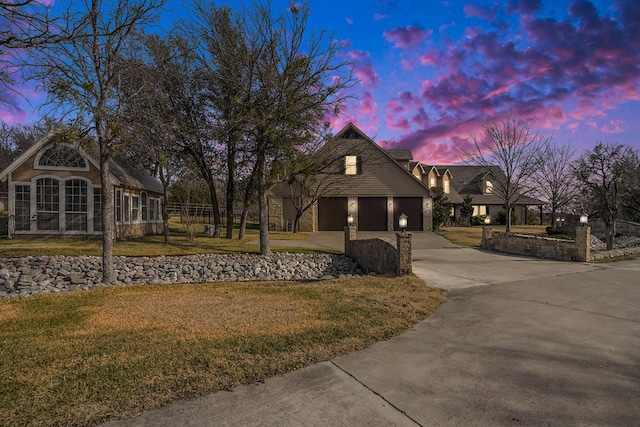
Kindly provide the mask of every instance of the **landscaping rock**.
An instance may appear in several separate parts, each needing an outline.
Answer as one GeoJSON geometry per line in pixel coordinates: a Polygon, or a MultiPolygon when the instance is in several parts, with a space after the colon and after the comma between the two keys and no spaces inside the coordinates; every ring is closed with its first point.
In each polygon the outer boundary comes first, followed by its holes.
{"type": "MultiPolygon", "coordinates": [[[[186,283],[197,283],[218,281],[289,280],[323,280],[335,277],[348,277],[364,274],[362,269],[351,259],[344,255],[328,254],[310,254],[277,253],[267,256],[253,254],[241,254],[223,255],[209,254],[185,256],[137,257],[114,257],[115,272],[119,285],[186,283]]],[[[56,256],[48,257],[0,258],[0,299],[69,291],[91,289],[102,286],[100,282],[102,273],[101,257],[82,257],[56,256]]]]}

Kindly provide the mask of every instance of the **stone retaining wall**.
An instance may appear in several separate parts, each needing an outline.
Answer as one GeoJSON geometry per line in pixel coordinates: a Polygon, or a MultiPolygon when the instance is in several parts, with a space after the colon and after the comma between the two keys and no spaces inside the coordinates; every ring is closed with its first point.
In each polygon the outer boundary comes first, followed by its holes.
{"type": "MultiPolygon", "coordinates": [[[[256,254],[208,255],[145,257],[114,257],[117,280],[122,284],[149,284],[194,283],[220,281],[287,280],[313,280],[365,274],[355,261],[344,255],[330,254],[300,254],[276,253],[269,256],[261,256],[256,254]]],[[[89,256],[77,257],[55,256],[48,257],[0,258],[0,298],[29,296],[38,294],[90,289],[101,286],[102,268],[101,257],[89,256]]]]}
{"type": "MultiPolygon", "coordinates": [[[[621,220],[616,220],[616,233],[621,235],[628,236],[633,236],[640,237],[640,224],[633,222],[621,220]]],[[[599,219],[590,220],[589,221],[589,225],[592,229],[592,234],[603,240],[605,239],[605,229],[603,221],[599,219]]]]}
{"type": "Polygon", "coordinates": [[[350,251],[349,256],[355,260],[359,264],[368,271],[385,274],[398,272],[398,257],[396,248],[390,243],[380,239],[365,239],[361,240],[353,240],[350,245],[350,251]]]}
{"type": "Polygon", "coordinates": [[[396,245],[379,238],[358,240],[356,238],[357,232],[355,226],[347,226],[345,229],[345,254],[353,259],[364,268],[368,271],[380,274],[398,274],[403,275],[412,273],[411,233],[396,233],[396,245]]]}
{"type": "Polygon", "coordinates": [[[491,238],[483,248],[490,250],[512,254],[531,256],[540,258],[561,260],[564,261],[573,261],[577,260],[577,254],[576,245],[574,241],[549,238],[543,238],[532,236],[511,234],[513,235],[496,237],[491,238]]]}

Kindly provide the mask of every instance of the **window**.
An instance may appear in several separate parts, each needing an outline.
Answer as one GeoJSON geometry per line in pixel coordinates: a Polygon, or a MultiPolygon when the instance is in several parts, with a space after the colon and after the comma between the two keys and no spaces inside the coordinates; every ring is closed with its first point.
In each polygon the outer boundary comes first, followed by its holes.
{"type": "Polygon", "coordinates": [[[87,231],[87,211],[88,207],[87,202],[87,182],[79,179],[72,179],[65,182],[65,226],[66,230],[83,231],[87,231]]]}
{"type": "Polygon", "coordinates": [[[37,180],[36,184],[37,196],[36,204],[37,210],[37,230],[59,230],[59,181],[53,178],[42,178],[37,180]]]}
{"type": "Polygon", "coordinates": [[[116,190],[115,204],[116,216],[116,222],[120,223],[121,221],[122,223],[122,195],[121,190],[116,190]]]}
{"type": "Polygon", "coordinates": [[[432,175],[429,178],[429,188],[437,187],[436,186],[436,177],[432,175]]]}
{"type": "Polygon", "coordinates": [[[160,199],[156,199],[155,201],[156,215],[156,220],[160,221],[161,219],[162,221],[162,215],[160,199]]]}
{"type": "Polygon", "coordinates": [[[148,215],[148,197],[146,192],[142,192],[141,195],[141,203],[142,217],[142,221],[147,221],[149,220],[148,215]]]}
{"type": "Polygon", "coordinates": [[[96,233],[102,231],[102,199],[101,188],[95,188],[94,186],[93,193],[93,229],[96,233]]]}
{"type": "Polygon", "coordinates": [[[151,198],[150,200],[149,209],[149,220],[151,221],[155,221],[156,219],[156,207],[155,202],[156,204],[156,199],[151,198]]]}
{"type": "Polygon", "coordinates": [[[493,192],[493,185],[491,181],[487,180],[485,183],[485,193],[490,194],[494,193],[493,192]]]}
{"type": "Polygon", "coordinates": [[[360,156],[345,156],[344,173],[347,175],[356,175],[362,173],[362,162],[360,156]]]}
{"type": "Polygon", "coordinates": [[[135,195],[133,195],[131,200],[132,204],[131,215],[131,219],[136,222],[139,221],[139,200],[140,200],[139,196],[135,195]]]}
{"type": "Polygon", "coordinates": [[[443,190],[445,194],[449,194],[450,192],[450,182],[448,178],[449,177],[444,177],[443,180],[443,190]]]}
{"type": "Polygon", "coordinates": [[[50,148],[43,153],[38,160],[37,165],[40,168],[80,169],[86,169],[87,165],[83,156],[75,149],[66,145],[57,145],[50,148]]]}
{"type": "Polygon", "coordinates": [[[123,200],[124,222],[130,222],[130,195],[126,194],[125,193],[123,200]]]}
{"type": "Polygon", "coordinates": [[[474,205],[473,208],[473,216],[483,215],[487,215],[487,206],[481,205],[474,205]]]}
{"type": "Polygon", "coordinates": [[[15,185],[15,230],[30,230],[30,218],[31,214],[30,207],[30,185],[15,185]]]}

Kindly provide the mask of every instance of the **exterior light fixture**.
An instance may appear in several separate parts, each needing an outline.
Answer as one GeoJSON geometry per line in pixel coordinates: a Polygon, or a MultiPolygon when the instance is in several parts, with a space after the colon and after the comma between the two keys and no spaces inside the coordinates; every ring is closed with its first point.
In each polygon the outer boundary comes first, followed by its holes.
{"type": "Polygon", "coordinates": [[[583,225],[581,226],[586,226],[588,222],[588,215],[584,214],[583,213],[580,217],[580,223],[583,225]]]}
{"type": "Polygon", "coordinates": [[[347,222],[348,226],[352,226],[354,221],[354,218],[352,214],[350,213],[349,213],[347,218],[347,222]]]}
{"type": "Polygon", "coordinates": [[[408,217],[403,213],[402,213],[399,218],[399,226],[402,230],[402,232],[405,232],[407,225],[408,221],[408,217]]]}
{"type": "Polygon", "coordinates": [[[485,225],[490,225],[491,223],[491,218],[488,216],[486,216],[484,220],[485,225]]]}

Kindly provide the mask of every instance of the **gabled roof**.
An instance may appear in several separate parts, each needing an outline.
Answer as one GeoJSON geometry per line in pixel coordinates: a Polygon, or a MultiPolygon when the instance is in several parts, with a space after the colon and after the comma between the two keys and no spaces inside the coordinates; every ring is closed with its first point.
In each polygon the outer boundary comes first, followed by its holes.
{"type": "Polygon", "coordinates": [[[410,150],[402,149],[386,149],[387,154],[394,159],[398,161],[409,161],[413,160],[412,152],[410,150]]]}
{"type": "MultiPolygon", "coordinates": [[[[123,157],[117,156],[110,163],[111,182],[116,185],[127,186],[138,189],[143,189],[159,193],[164,191],[161,183],[142,168],[137,168],[130,165],[123,157]]],[[[0,173],[0,180],[6,180],[9,174],[21,165],[37,152],[52,143],[52,139],[56,134],[52,132],[50,132],[42,138],[27,150],[0,173]]],[[[82,147],[79,143],[71,144],[77,150],[95,167],[99,170],[98,149],[96,142],[90,141],[86,149],[82,147]]]]}
{"type": "MultiPolygon", "coordinates": [[[[402,152],[402,156],[407,156],[407,152],[411,157],[408,159],[402,159],[405,161],[412,160],[412,155],[410,150],[388,150],[381,147],[351,122],[350,122],[341,130],[337,133],[333,139],[334,142],[343,139],[361,139],[367,141],[386,157],[390,160],[389,161],[399,168],[412,179],[431,194],[430,189],[419,179],[413,175],[409,169],[401,164],[392,156],[390,152],[402,152]]],[[[327,144],[328,146],[331,142],[327,144]]]]}

